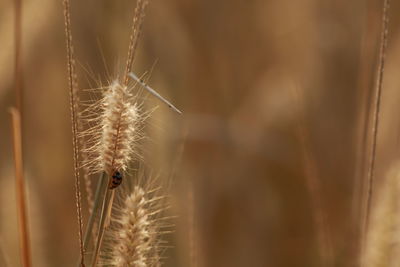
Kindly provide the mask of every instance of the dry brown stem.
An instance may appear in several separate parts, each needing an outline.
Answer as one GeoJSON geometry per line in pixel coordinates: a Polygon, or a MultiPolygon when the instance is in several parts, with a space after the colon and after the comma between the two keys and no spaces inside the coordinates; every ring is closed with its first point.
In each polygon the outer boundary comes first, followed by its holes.
{"type": "Polygon", "coordinates": [[[333,262],[333,250],[330,238],[330,233],[326,211],[324,206],[322,188],[321,183],[321,179],[318,172],[318,166],[314,156],[310,150],[310,141],[309,134],[305,127],[306,120],[305,117],[304,110],[300,108],[304,102],[304,99],[299,91],[295,89],[294,94],[294,98],[299,116],[296,127],[297,135],[300,141],[304,170],[307,182],[307,186],[308,192],[311,198],[311,204],[313,208],[314,215],[314,219],[317,231],[318,246],[320,250],[323,263],[323,266],[332,266],[333,262]]]}
{"type": "Polygon", "coordinates": [[[132,63],[133,63],[136,50],[139,38],[141,31],[143,21],[145,12],[145,9],[149,1],[145,0],[138,0],[136,6],[132,24],[129,47],[128,48],[128,53],[125,71],[124,78],[124,85],[127,85],[129,80],[129,76],[128,75],[131,71],[132,63]]]}
{"type": "Polygon", "coordinates": [[[72,128],[72,132],[74,167],[75,184],[76,198],[77,212],[79,227],[79,240],[80,246],[81,266],[85,266],[84,261],[84,250],[82,237],[83,235],[83,226],[81,210],[81,200],[80,185],[79,162],[79,156],[78,141],[76,107],[77,99],[75,99],[77,85],[76,84],[76,79],[74,66],[71,28],[70,23],[70,4],[69,0],[63,0],[64,8],[65,30],[66,37],[67,55],[68,76],[69,82],[70,105],[72,128]]]}
{"type": "Polygon", "coordinates": [[[25,184],[23,174],[22,146],[21,137],[21,119],[19,111],[15,108],[11,108],[10,110],[12,121],[12,128],[13,144],[16,186],[17,206],[20,237],[21,258],[23,266],[27,267],[31,266],[31,252],[30,243],[28,222],[26,202],[25,188],[25,184]]]}
{"type": "Polygon", "coordinates": [[[15,104],[17,109],[22,113],[22,68],[21,55],[22,33],[22,0],[15,0],[14,3],[15,7],[14,28],[14,38],[15,56],[14,60],[15,66],[14,65],[15,79],[14,89],[15,91],[15,104]]]}

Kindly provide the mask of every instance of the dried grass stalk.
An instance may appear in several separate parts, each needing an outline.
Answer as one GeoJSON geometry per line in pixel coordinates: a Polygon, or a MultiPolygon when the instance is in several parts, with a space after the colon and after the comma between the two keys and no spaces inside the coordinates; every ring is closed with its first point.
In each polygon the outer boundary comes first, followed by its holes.
{"type": "Polygon", "coordinates": [[[127,85],[129,81],[129,77],[128,75],[131,71],[132,66],[137,48],[137,46],[140,35],[145,14],[145,9],[149,1],[145,0],[137,0],[137,2],[134,14],[133,19],[130,38],[130,42],[128,48],[128,52],[127,59],[124,76],[123,83],[125,85],[127,85]]]}
{"type": "Polygon", "coordinates": [[[14,108],[10,109],[12,120],[12,133],[13,139],[14,161],[15,166],[16,186],[17,206],[20,237],[21,257],[23,266],[27,267],[31,266],[31,253],[29,233],[29,226],[28,222],[26,202],[25,183],[23,173],[22,151],[21,130],[21,119],[19,111],[14,108]]]}
{"type": "Polygon", "coordinates": [[[73,47],[72,44],[72,39],[70,17],[70,4],[69,0],[63,0],[64,8],[65,32],[66,36],[67,58],[68,74],[69,84],[70,106],[72,129],[73,154],[74,166],[75,186],[77,213],[79,228],[79,238],[80,250],[81,266],[85,266],[84,261],[84,249],[82,235],[83,237],[83,224],[81,208],[81,195],[80,191],[79,154],[78,140],[77,117],[77,107],[78,99],[76,99],[77,93],[77,87],[75,67],[73,47]]]}
{"type": "MultiPolygon", "coordinates": [[[[135,153],[140,158],[136,148],[137,141],[141,139],[140,126],[143,117],[140,114],[140,105],[132,94],[128,84],[128,74],[131,70],[144,16],[144,10],[148,1],[138,0],[133,19],[132,32],[128,52],[128,56],[123,83],[116,80],[105,91],[101,100],[88,108],[87,112],[88,122],[95,125],[82,133],[83,138],[85,137],[89,140],[89,144],[86,150],[89,156],[88,160],[83,165],[92,173],[103,172],[108,175],[108,188],[102,200],[98,199],[95,200],[95,205],[102,201],[102,207],[100,214],[99,227],[97,237],[97,241],[95,245],[92,266],[96,266],[103,239],[104,231],[108,227],[110,220],[110,215],[115,193],[112,186],[115,173],[119,174],[127,169],[128,163],[132,160],[135,153]]],[[[89,221],[93,221],[94,215],[93,213],[89,221]]],[[[93,231],[89,227],[87,231],[93,231]]]]}
{"type": "Polygon", "coordinates": [[[15,82],[14,86],[16,103],[15,103],[17,110],[22,113],[22,69],[21,53],[22,51],[21,47],[22,43],[22,0],[14,0],[14,4],[15,8],[14,9],[15,13],[14,20],[14,42],[15,54],[14,60],[15,64],[14,68],[15,78],[15,82]]]}

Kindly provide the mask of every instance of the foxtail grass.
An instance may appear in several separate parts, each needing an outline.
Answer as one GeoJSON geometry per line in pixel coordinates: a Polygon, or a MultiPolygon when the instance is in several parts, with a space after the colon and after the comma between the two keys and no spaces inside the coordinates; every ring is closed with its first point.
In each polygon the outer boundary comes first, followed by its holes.
{"type": "Polygon", "coordinates": [[[118,81],[114,81],[109,87],[104,90],[103,97],[95,106],[89,108],[88,113],[96,114],[88,119],[93,122],[93,127],[86,130],[83,134],[91,141],[86,151],[88,154],[88,161],[83,164],[88,168],[90,173],[93,174],[104,172],[110,176],[115,171],[125,171],[137,150],[136,146],[142,135],[140,127],[142,121],[141,110],[141,106],[132,93],[132,89],[122,85],[118,81]],[[93,109],[98,110],[93,113],[93,109]]]}
{"type": "Polygon", "coordinates": [[[169,232],[168,217],[164,217],[164,213],[166,208],[165,196],[159,194],[160,188],[151,188],[144,185],[137,184],[120,195],[118,203],[114,208],[111,225],[106,232],[107,237],[104,244],[101,255],[101,263],[107,266],[123,267],[128,266],[138,267],[145,266],[158,266],[161,264],[162,252],[165,245],[162,239],[163,233],[169,232]]]}
{"type": "MultiPolygon", "coordinates": [[[[165,210],[160,204],[165,197],[154,194],[154,190],[149,190],[141,184],[136,184],[124,197],[123,205],[119,205],[119,211],[113,213],[114,199],[119,199],[121,194],[119,185],[130,171],[129,167],[132,163],[142,160],[138,142],[143,139],[142,129],[143,122],[150,113],[142,111],[142,104],[139,100],[138,95],[140,91],[133,93],[140,86],[147,86],[137,80],[130,82],[130,76],[144,17],[147,0],[138,0],[134,13],[127,58],[124,75],[119,79],[115,79],[102,89],[102,97],[81,111],[80,107],[70,24],[69,0],[64,0],[65,27],[67,39],[68,70],[74,155],[74,165],[77,209],[78,213],[80,250],[79,265],[85,266],[85,251],[89,250],[92,233],[94,237],[93,252],[90,258],[90,266],[97,266],[103,264],[114,266],[157,266],[161,264],[161,252],[164,247],[160,238],[165,226],[161,221],[165,219],[158,216],[165,210]],[[100,175],[93,201],[91,206],[92,191],[87,190],[89,207],[91,211],[89,219],[86,226],[84,238],[82,238],[82,221],[79,185],[80,179],[79,168],[83,168],[84,175],[100,175]],[[112,244],[105,259],[103,251],[107,249],[107,244],[112,244]]],[[[90,183],[85,182],[86,188],[91,188],[90,183]]]]}
{"type": "MultiPolygon", "coordinates": [[[[128,86],[129,80],[128,74],[131,70],[144,17],[145,11],[148,1],[138,0],[136,6],[132,25],[125,72],[122,82],[114,81],[105,94],[101,102],[101,114],[99,118],[102,123],[100,131],[87,132],[93,135],[94,144],[89,149],[90,152],[97,154],[92,161],[87,164],[93,168],[94,172],[98,171],[106,173],[108,177],[108,186],[102,200],[97,240],[95,245],[92,266],[96,266],[101,248],[104,233],[105,229],[109,226],[112,206],[115,194],[114,188],[111,186],[113,182],[113,174],[122,172],[127,169],[128,163],[132,160],[131,156],[135,153],[135,144],[138,139],[139,134],[138,123],[140,122],[139,107],[132,95],[128,86]]],[[[91,232],[91,229],[86,230],[91,232]]],[[[94,201],[101,201],[99,199],[94,201]]]]}

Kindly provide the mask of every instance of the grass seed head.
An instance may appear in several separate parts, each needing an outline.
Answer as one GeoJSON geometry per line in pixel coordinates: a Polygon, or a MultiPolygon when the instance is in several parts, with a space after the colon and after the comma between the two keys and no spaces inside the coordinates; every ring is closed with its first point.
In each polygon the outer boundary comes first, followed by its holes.
{"type": "Polygon", "coordinates": [[[161,218],[160,215],[165,209],[162,204],[164,197],[156,196],[140,186],[136,185],[126,197],[121,205],[115,208],[110,229],[108,231],[104,249],[102,252],[102,260],[105,265],[119,267],[133,266],[137,267],[152,266],[160,266],[160,253],[162,241],[161,242],[162,227],[161,222],[166,218],[161,218]]]}
{"type": "Polygon", "coordinates": [[[84,166],[88,167],[91,173],[95,173],[104,171],[111,175],[116,170],[121,171],[125,170],[135,154],[137,155],[137,148],[138,140],[141,139],[141,128],[142,117],[140,113],[140,104],[136,103],[136,99],[132,94],[130,88],[122,85],[115,80],[109,87],[105,88],[102,100],[89,107],[87,111],[89,124],[94,124],[82,134],[88,137],[89,147],[87,151],[90,156],[88,161],[84,166]]]}

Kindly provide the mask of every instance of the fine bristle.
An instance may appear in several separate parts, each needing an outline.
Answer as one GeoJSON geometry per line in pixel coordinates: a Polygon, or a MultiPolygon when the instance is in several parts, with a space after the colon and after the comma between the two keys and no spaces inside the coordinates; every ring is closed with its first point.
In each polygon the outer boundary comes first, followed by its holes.
{"type": "Polygon", "coordinates": [[[109,174],[116,170],[122,171],[126,170],[128,164],[131,160],[136,151],[137,145],[137,141],[142,137],[140,128],[142,120],[140,112],[140,104],[138,104],[127,86],[122,86],[119,82],[115,81],[105,90],[102,100],[89,108],[87,112],[89,121],[95,124],[82,134],[89,137],[89,145],[87,150],[89,157],[88,161],[83,165],[93,173],[101,172],[103,171],[109,174]]]}
{"type": "Polygon", "coordinates": [[[107,238],[101,256],[101,260],[103,265],[120,267],[124,266],[135,266],[139,267],[146,266],[157,266],[160,264],[161,252],[164,246],[161,240],[161,234],[165,232],[160,229],[165,227],[164,223],[166,218],[162,218],[161,215],[165,208],[162,204],[165,197],[156,196],[152,190],[148,190],[136,185],[131,192],[127,194],[122,204],[114,209],[115,213],[113,217],[111,226],[107,233],[107,238]]]}

